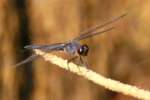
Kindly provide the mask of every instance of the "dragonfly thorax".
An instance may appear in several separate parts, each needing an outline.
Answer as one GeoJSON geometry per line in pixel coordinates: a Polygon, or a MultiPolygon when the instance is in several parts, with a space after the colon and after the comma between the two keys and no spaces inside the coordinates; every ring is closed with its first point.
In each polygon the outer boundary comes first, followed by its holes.
{"type": "Polygon", "coordinates": [[[77,41],[72,41],[68,43],[64,49],[66,52],[73,56],[77,54],[78,52],[77,53],[78,48],[82,47],[81,46],[79,42],[77,41]]]}
{"type": "Polygon", "coordinates": [[[77,50],[78,54],[83,56],[87,56],[89,49],[88,45],[84,44],[85,45],[81,45],[79,49],[77,50]]]}

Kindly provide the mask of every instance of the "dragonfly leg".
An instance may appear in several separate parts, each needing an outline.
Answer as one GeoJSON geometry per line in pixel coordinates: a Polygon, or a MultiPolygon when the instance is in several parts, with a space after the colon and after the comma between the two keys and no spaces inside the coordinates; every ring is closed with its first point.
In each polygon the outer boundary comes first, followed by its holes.
{"type": "Polygon", "coordinates": [[[70,62],[73,61],[79,57],[77,56],[75,56],[73,57],[68,60],[67,61],[68,70],[70,70],[69,65],[70,62]]]}
{"type": "Polygon", "coordinates": [[[81,57],[83,56],[79,56],[80,60],[81,63],[87,68],[88,67],[88,63],[81,57]]]}

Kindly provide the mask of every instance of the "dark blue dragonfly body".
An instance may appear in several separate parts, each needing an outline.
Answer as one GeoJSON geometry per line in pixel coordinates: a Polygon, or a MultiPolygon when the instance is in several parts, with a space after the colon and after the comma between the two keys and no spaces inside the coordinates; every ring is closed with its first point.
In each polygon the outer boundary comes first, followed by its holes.
{"type": "MultiPolygon", "coordinates": [[[[109,31],[113,29],[113,27],[106,28],[102,30],[97,30],[102,28],[103,28],[103,27],[108,25],[120,19],[126,15],[127,14],[123,14],[118,17],[114,18],[111,20],[104,23],[105,24],[98,25],[94,27],[88,29],[82,32],[81,33],[80,35],[68,42],[62,43],[56,43],[48,45],[42,45],[34,44],[25,46],[25,47],[23,48],[32,50],[35,49],[39,49],[46,52],[57,51],[63,51],[67,53],[73,57],[67,61],[69,62],[79,57],[82,63],[83,61],[82,56],[87,56],[89,49],[88,45],[84,44],[80,44],[80,40],[82,40],[99,34],[109,31]]],[[[35,55],[35,54],[31,56],[25,60],[21,62],[14,66],[19,66],[33,60],[33,59],[38,57],[38,55],[35,55]]]]}

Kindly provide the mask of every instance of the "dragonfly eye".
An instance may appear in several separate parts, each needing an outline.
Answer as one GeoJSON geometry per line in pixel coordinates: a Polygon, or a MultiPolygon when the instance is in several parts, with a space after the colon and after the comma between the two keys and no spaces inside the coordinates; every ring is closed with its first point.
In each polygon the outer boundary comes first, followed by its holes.
{"type": "Polygon", "coordinates": [[[84,44],[86,45],[82,45],[78,50],[78,54],[82,55],[83,56],[87,56],[87,54],[89,50],[89,49],[88,45],[84,44]]]}

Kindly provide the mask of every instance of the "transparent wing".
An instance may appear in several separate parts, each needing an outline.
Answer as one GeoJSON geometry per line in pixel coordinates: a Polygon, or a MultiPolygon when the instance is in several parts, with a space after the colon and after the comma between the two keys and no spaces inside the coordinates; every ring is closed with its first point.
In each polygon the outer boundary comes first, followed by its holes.
{"type": "Polygon", "coordinates": [[[14,67],[18,67],[33,60],[37,58],[38,57],[40,56],[38,55],[31,55],[31,56],[22,61],[15,65],[14,66],[14,67]]]}
{"type": "MultiPolygon", "coordinates": [[[[102,33],[106,32],[107,31],[96,32],[96,30],[97,30],[111,24],[112,23],[113,23],[119,20],[127,15],[127,13],[125,13],[121,15],[106,22],[102,24],[96,26],[88,29],[80,33],[82,35],[80,35],[73,40],[81,40],[92,36],[93,35],[94,36],[99,34],[102,33]],[[94,34],[95,33],[97,34],[94,34]]],[[[111,29],[110,27],[109,29],[111,29]]],[[[106,30],[108,30],[107,28],[106,30]]]]}
{"type": "MultiPolygon", "coordinates": [[[[31,49],[39,49],[45,51],[49,52],[47,51],[59,50],[64,50],[64,48],[66,44],[62,43],[55,43],[57,44],[43,45],[28,45],[23,48],[29,49],[33,50],[31,49]]],[[[35,54],[33,55],[32,55],[19,63],[14,66],[17,67],[29,62],[39,57],[39,56],[35,54]]]]}
{"type": "Polygon", "coordinates": [[[64,47],[67,45],[64,43],[54,43],[56,44],[44,45],[38,45],[34,44],[25,46],[24,48],[29,49],[39,49],[45,51],[59,50],[64,50],[64,47]]]}
{"type": "Polygon", "coordinates": [[[77,40],[81,40],[84,39],[95,36],[96,35],[110,31],[114,29],[114,27],[109,27],[111,28],[108,28],[104,30],[93,32],[92,34],[88,34],[78,38],[77,40]]]}

